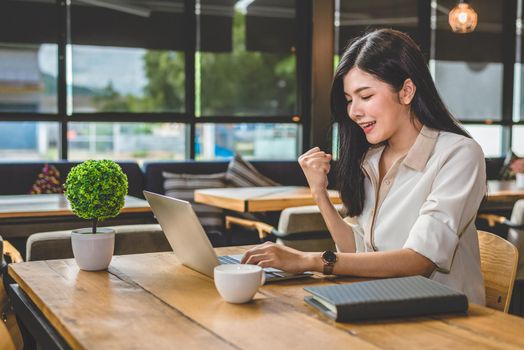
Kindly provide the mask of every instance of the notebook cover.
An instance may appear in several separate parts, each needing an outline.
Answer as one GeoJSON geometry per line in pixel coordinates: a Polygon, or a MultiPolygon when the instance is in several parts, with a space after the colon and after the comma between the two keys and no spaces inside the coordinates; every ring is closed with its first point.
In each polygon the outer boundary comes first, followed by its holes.
{"type": "Polygon", "coordinates": [[[421,276],[412,276],[410,277],[394,278],[318,287],[307,287],[303,289],[313,294],[304,298],[305,302],[318,309],[329,317],[340,322],[398,317],[419,316],[448,313],[465,313],[468,308],[467,297],[462,293],[454,290],[440,283],[421,276]],[[336,309],[335,313],[320,302],[319,298],[336,309]]]}

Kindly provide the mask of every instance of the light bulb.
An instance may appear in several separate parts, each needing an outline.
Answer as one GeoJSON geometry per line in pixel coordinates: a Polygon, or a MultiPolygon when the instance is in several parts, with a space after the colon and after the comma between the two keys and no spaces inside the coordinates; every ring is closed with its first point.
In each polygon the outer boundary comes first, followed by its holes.
{"type": "Polygon", "coordinates": [[[453,31],[459,33],[468,33],[473,32],[476,27],[478,18],[477,14],[471,6],[467,3],[459,3],[450,11],[449,16],[449,23],[453,31]]]}

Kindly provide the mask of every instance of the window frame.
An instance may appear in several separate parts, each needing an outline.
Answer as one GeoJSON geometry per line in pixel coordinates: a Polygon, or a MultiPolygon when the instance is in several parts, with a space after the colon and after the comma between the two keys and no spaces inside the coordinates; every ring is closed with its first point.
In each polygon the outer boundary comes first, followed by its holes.
{"type": "Polygon", "coordinates": [[[185,113],[175,112],[151,112],[143,113],[121,112],[105,112],[83,113],[67,112],[67,90],[66,75],[67,63],[67,45],[71,44],[71,11],[69,1],[65,0],[56,0],[56,8],[59,14],[57,97],[57,113],[0,112],[0,121],[46,121],[59,123],[59,160],[68,160],[69,147],[67,138],[68,122],[134,122],[138,123],[157,122],[184,123],[187,127],[185,159],[195,160],[195,140],[197,124],[206,123],[219,124],[242,123],[250,123],[269,124],[274,123],[299,124],[299,134],[297,135],[299,146],[296,152],[300,152],[304,149],[300,145],[309,144],[310,105],[311,101],[310,84],[310,77],[311,51],[310,47],[312,22],[311,17],[312,0],[295,0],[296,21],[297,29],[296,56],[296,69],[297,89],[296,94],[297,114],[290,115],[246,116],[235,116],[205,115],[197,117],[195,113],[195,62],[197,30],[196,0],[184,0],[184,14],[188,20],[189,26],[187,34],[191,38],[189,47],[184,51],[185,65],[185,113]]]}

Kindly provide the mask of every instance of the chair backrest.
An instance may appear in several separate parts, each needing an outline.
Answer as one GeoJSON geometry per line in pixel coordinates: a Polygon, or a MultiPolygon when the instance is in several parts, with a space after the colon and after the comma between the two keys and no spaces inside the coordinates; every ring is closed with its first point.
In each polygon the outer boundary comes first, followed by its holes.
{"type": "MultiPolygon", "coordinates": [[[[173,251],[163,232],[158,224],[138,224],[136,225],[129,225],[111,226],[115,231],[115,244],[114,255],[136,254],[165,251],[173,251]]],[[[73,253],[71,243],[71,230],[65,230],[63,231],[44,232],[32,234],[28,239],[26,245],[26,260],[30,261],[73,258],[73,253]]]]}
{"type": "Polygon", "coordinates": [[[518,251],[511,243],[500,237],[491,233],[479,230],[478,235],[480,251],[481,269],[484,280],[486,295],[486,306],[508,313],[516,272],[518,260],[518,251]]]}
{"type": "MultiPolygon", "coordinates": [[[[519,252],[519,261],[517,269],[517,275],[516,279],[524,280],[524,229],[520,229],[510,228],[508,232],[507,240],[515,246],[519,252]]],[[[515,202],[512,212],[511,219],[511,223],[515,225],[520,225],[524,224],[524,198],[515,202]]]]}

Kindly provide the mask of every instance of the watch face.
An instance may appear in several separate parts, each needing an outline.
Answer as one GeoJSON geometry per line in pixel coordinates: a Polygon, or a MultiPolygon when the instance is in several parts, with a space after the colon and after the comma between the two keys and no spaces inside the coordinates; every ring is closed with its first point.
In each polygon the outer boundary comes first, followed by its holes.
{"type": "Polygon", "coordinates": [[[322,258],[326,261],[330,263],[335,263],[337,259],[336,254],[332,251],[326,251],[322,254],[322,258]]]}

